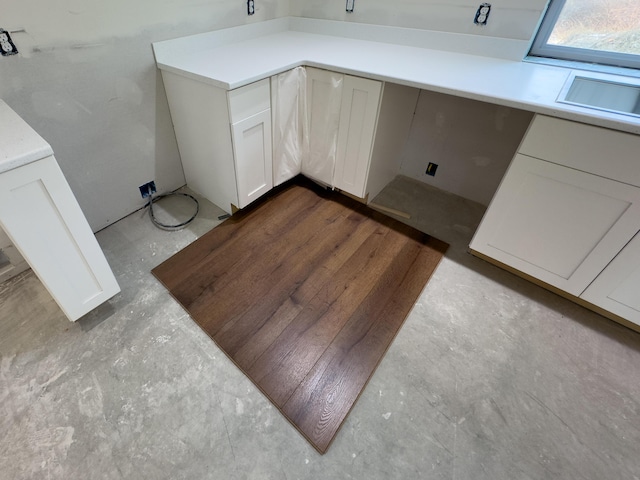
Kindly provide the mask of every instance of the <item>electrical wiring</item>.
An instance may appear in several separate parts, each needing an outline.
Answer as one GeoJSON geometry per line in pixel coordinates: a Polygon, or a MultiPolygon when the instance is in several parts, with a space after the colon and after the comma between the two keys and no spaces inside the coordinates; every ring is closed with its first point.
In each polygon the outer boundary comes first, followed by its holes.
{"type": "Polygon", "coordinates": [[[199,203],[196,198],[189,194],[178,192],[172,192],[154,197],[150,190],[149,193],[149,202],[144,206],[149,208],[149,213],[152,223],[158,228],[168,231],[174,231],[181,230],[195,219],[199,211],[199,203]],[[181,223],[174,225],[165,224],[159,221],[156,217],[153,210],[153,204],[159,200],[169,196],[183,196],[192,199],[195,203],[196,208],[194,214],[187,220],[181,223]]]}

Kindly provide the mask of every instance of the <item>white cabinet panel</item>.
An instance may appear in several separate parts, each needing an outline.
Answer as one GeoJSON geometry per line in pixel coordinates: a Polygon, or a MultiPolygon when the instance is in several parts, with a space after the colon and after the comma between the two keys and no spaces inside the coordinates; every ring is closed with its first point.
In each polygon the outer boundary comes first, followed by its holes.
{"type": "Polygon", "coordinates": [[[634,323],[640,325],[640,233],[638,233],[586,290],[580,297],[587,301],[634,323]]]}
{"type": "Polygon", "coordinates": [[[298,67],[292,70],[271,77],[271,101],[272,123],[273,153],[273,184],[277,186],[301,173],[302,158],[306,155],[308,148],[306,82],[306,68],[298,67]]]}
{"type": "Polygon", "coordinates": [[[338,132],[340,121],[340,113],[344,75],[314,68],[307,68],[307,99],[309,115],[309,151],[302,162],[302,174],[327,185],[333,185],[333,181],[336,158],[338,132]]]}
{"type": "Polygon", "coordinates": [[[574,295],[578,296],[604,268],[637,231],[640,214],[640,189],[545,161],[518,154],[514,159],[471,244],[471,248],[490,257],[574,295]]]}
{"type": "Polygon", "coordinates": [[[381,82],[350,76],[345,76],[343,88],[338,139],[337,140],[337,152],[334,179],[334,186],[358,197],[364,197],[376,127],[382,86],[381,82]]]}
{"type": "Polygon", "coordinates": [[[267,192],[273,187],[272,162],[271,115],[271,110],[267,110],[232,125],[232,132],[236,170],[239,203],[238,207],[243,208],[267,192]]]}
{"type": "Polygon", "coordinates": [[[69,319],[75,321],[120,291],[118,284],[74,196],[53,156],[43,159],[9,171],[0,175],[0,224],[69,319]]]}

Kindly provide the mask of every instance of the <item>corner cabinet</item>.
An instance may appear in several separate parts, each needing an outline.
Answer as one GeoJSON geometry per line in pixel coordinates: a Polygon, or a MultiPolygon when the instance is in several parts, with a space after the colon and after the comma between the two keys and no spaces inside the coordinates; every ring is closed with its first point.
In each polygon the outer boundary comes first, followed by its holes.
{"type": "Polygon", "coordinates": [[[360,198],[375,197],[389,181],[393,180],[399,169],[399,155],[408,136],[419,93],[418,89],[378,81],[314,68],[307,68],[306,94],[308,107],[308,129],[309,135],[308,154],[303,157],[301,173],[315,180],[360,198]]]}
{"type": "Polygon", "coordinates": [[[365,200],[374,197],[395,177],[400,167],[400,153],[408,137],[419,93],[418,89],[307,67],[296,68],[230,91],[205,82],[165,70],[161,70],[184,172],[188,186],[229,213],[245,207],[277,185],[301,173],[318,182],[365,200]]]}
{"type": "Polygon", "coordinates": [[[640,291],[640,241],[637,234],[640,229],[640,172],[637,167],[637,153],[640,149],[640,137],[593,126],[537,115],[534,119],[522,143],[488,209],[470,245],[472,251],[534,278],[562,292],[640,325],[639,305],[640,291]]]}
{"type": "Polygon", "coordinates": [[[163,70],[162,75],[186,180],[190,188],[207,198],[228,213],[243,208],[271,189],[273,185],[272,162],[272,140],[269,78],[229,91],[163,70]]]}

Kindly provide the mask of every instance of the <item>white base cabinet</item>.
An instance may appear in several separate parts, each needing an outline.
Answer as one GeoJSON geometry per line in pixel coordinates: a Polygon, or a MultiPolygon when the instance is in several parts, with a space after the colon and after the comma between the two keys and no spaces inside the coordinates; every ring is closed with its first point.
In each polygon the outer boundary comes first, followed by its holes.
{"type": "Polygon", "coordinates": [[[308,151],[302,162],[302,173],[315,180],[360,198],[373,198],[396,176],[400,166],[400,154],[408,136],[419,93],[419,89],[391,84],[383,84],[378,81],[307,67],[307,89],[309,146],[308,151]]]}
{"type": "Polygon", "coordinates": [[[360,198],[373,198],[396,176],[400,166],[400,153],[409,134],[419,90],[399,85],[385,85],[381,82],[314,68],[299,68],[229,91],[163,70],[162,74],[186,179],[190,187],[229,213],[246,206],[271,189],[300,173],[324,185],[336,188],[360,198]]]}
{"type": "Polygon", "coordinates": [[[87,221],[54,157],[49,156],[36,161],[0,174],[0,225],[69,319],[75,321],[120,292],[120,288],[87,221]]]}
{"type": "Polygon", "coordinates": [[[470,245],[471,250],[513,268],[560,290],[640,325],[640,240],[636,234],[640,229],[640,184],[637,166],[637,153],[640,149],[640,137],[558,119],[537,115],[534,120],[488,209],[470,245]]]}
{"type": "Polygon", "coordinates": [[[228,213],[244,207],[272,188],[272,141],[269,78],[229,91],[163,70],[162,74],[186,180],[189,186],[228,213]]]}

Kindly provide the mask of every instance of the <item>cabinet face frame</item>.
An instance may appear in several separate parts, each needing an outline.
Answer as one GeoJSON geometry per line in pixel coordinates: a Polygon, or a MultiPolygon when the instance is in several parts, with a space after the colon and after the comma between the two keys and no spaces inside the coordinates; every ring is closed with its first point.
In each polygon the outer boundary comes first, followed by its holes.
{"type": "Polygon", "coordinates": [[[575,296],[579,296],[637,231],[640,214],[640,189],[635,187],[523,155],[517,153],[471,243],[472,249],[575,296]]]}

